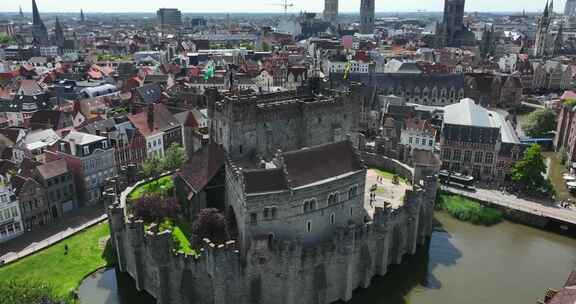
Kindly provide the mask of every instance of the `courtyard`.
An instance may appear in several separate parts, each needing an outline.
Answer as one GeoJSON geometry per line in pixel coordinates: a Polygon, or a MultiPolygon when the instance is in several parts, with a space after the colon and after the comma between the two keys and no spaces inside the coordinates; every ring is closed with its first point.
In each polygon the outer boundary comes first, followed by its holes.
{"type": "Polygon", "coordinates": [[[413,187],[403,178],[399,178],[399,183],[397,184],[393,183],[394,174],[392,173],[376,169],[369,169],[367,173],[365,195],[365,208],[371,216],[373,215],[375,208],[379,207],[383,208],[387,203],[391,208],[396,209],[402,206],[406,190],[407,191],[413,187]],[[376,185],[376,200],[371,203],[370,198],[370,190],[373,185],[376,185]],[[380,179],[377,177],[383,177],[380,179]]]}

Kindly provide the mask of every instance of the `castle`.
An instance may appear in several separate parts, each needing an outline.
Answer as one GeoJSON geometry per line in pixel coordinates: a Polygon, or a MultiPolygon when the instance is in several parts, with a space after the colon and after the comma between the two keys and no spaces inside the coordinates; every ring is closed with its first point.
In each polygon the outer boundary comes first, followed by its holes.
{"type": "Polygon", "coordinates": [[[144,223],[126,214],[125,201],[109,205],[109,215],[112,241],[117,254],[119,270],[130,274],[135,280],[137,288],[149,292],[160,303],[329,303],[340,300],[349,301],[355,288],[369,286],[372,276],[386,274],[389,265],[401,263],[403,255],[415,253],[418,245],[425,243],[431,234],[434,203],[437,190],[437,173],[441,163],[429,152],[419,151],[414,154],[414,170],[409,170],[390,159],[360,152],[352,135],[357,129],[357,116],[360,110],[354,103],[353,90],[336,95],[323,95],[321,89],[287,93],[212,96],[209,103],[214,143],[211,149],[200,151],[203,158],[220,149],[222,155],[207,161],[192,156],[191,163],[207,165],[190,173],[199,175],[191,178],[189,199],[191,204],[209,205],[206,200],[208,190],[195,189],[213,184],[210,179],[224,177],[224,204],[220,208],[234,216],[238,234],[236,239],[218,245],[205,238],[198,257],[175,252],[171,232],[145,229],[144,223]],[[401,206],[395,209],[386,204],[373,208],[367,203],[365,159],[380,166],[398,166],[399,173],[414,181],[414,186],[404,194],[401,206]]]}

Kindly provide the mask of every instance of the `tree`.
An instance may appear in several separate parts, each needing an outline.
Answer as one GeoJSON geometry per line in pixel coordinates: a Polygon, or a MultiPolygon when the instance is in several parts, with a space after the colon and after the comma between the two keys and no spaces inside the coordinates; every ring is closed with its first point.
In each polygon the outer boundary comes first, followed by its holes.
{"type": "Polygon", "coordinates": [[[183,147],[176,143],[173,143],[167,150],[163,159],[163,168],[167,170],[175,170],[181,167],[187,159],[185,151],[183,147]]]}
{"type": "Polygon", "coordinates": [[[512,180],[525,190],[546,193],[551,191],[551,185],[549,180],[545,177],[546,169],[546,165],[539,145],[534,144],[525,151],[523,158],[515,163],[512,169],[512,180]]]}
{"type": "Polygon", "coordinates": [[[180,210],[180,206],[174,198],[165,198],[159,195],[146,195],[136,200],[133,204],[133,213],[135,217],[142,220],[146,223],[159,222],[165,219],[175,219],[178,215],[180,210]]]}
{"type": "Polygon", "coordinates": [[[266,42],[262,42],[261,47],[262,47],[262,51],[266,52],[270,51],[270,45],[266,42]]]}
{"type": "Polygon", "coordinates": [[[196,240],[200,240],[206,238],[210,240],[215,243],[222,243],[228,240],[229,236],[226,217],[217,209],[213,208],[209,208],[200,210],[199,214],[193,224],[193,233],[196,240]]]}
{"type": "Polygon", "coordinates": [[[17,41],[13,38],[9,36],[5,33],[0,33],[0,44],[12,44],[16,42],[17,41]]]}
{"type": "Polygon", "coordinates": [[[148,178],[158,179],[158,178],[162,173],[164,169],[163,166],[164,162],[158,158],[156,157],[149,157],[143,162],[142,167],[140,172],[143,177],[148,178]]]}
{"type": "Polygon", "coordinates": [[[531,137],[541,137],[546,135],[552,131],[556,130],[556,114],[553,110],[549,109],[541,109],[533,112],[528,115],[527,121],[522,124],[522,129],[531,137]]]}

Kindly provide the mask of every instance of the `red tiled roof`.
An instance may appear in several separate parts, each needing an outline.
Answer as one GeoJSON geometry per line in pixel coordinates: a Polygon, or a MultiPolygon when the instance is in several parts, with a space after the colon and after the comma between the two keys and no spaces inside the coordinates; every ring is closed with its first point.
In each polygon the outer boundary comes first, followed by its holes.
{"type": "Polygon", "coordinates": [[[148,124],[148,117],[147,110],[137,114],[128,116],[129,119],[134,125],[141,133],[145,137],[156,134],[163,131],[165,129],[176,126],[180,124],[174,116],[164,105],[160,104],[154,104],[154,120],[152,129],[148,124]]]}
{"type": "Polygon", "coordinates": [[[211,143],[193,154],[190,158],[179,170],[177,174],[194,192],[200,192],[212,179],[225,164],[225,152],[222,147],[213,143],[211,143]]]}

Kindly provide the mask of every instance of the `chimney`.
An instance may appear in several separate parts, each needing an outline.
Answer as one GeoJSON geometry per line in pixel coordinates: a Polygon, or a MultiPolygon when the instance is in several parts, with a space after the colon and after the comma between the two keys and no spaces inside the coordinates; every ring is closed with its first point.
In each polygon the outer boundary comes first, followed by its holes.
{"type": "Polygon", "coordinates": [[[150,131],[153,131],[154,127],[154,106],[155,105],[151,104],[148,106],[147,113],[147,123],[150,131]]]}

